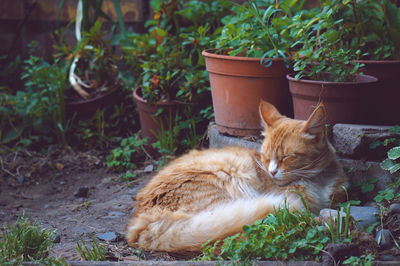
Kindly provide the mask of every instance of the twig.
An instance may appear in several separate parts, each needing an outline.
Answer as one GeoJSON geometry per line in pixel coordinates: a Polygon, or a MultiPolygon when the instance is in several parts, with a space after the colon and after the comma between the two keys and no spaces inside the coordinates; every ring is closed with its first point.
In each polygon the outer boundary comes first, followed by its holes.
{"type": "Polygon", "coordinates": [[[16,177],[16,175],[12,173],[8,170],[4,168],[3,161],[0,157],[0,162],[2,170],[8,174],[14,177],[16,177]]]}

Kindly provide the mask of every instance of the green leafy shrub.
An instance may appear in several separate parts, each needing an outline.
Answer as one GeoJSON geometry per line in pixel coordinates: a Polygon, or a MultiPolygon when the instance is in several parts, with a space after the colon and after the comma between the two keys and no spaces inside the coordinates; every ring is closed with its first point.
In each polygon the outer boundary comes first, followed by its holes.
{"type": "Polygon", "coordinates": [[[307,210],[289,212],[289,208],[285,207],[280,209],[276,209],[272,214],[268,215],[265,219],[256,221],[252,226],[246,225],[242,228],[244,232],[214,243],[206,243],[203,247],[203,253],[200,260],[217,260],[215,259],[247,261],[255,259],[266,260],[313,260],[318,258],[320,252],[330,240],[327,226],[319,225],[314,216],[307,210]],[[221,245],[219,254],[215,257],[215,253],[219,245],[221,245]]]}
{"type": "Polygon", "coordinates": [[[49,63],[42,58],[33,55],[37,46],[37,42],[32,42],[30,46],[30,57],[24,63],[22,77],[25,81],[25,86],[24,90],[20,90],[13,94],[6,94],[2,100],[2,105],[0,109],[0,118],[4,121],[0,130],[1,142],[7,144],[12,144],[19,143],[25,146],[41,143],[52,143],[56,142],[66,145],[66,133],[68,130],[68,125],[65,116],[64,91],[67,85],[66,79],[67,67],[60,61],[56,61],[49,63]]]}
{"type": "Polygon", "coordinates": [[[3,233],[0,242],[0,264],[22,264],[23,261],[33,261],[45,264],[58,265],[67,265],[64,261],[48,257],[50,248],[52,246],[55,234],[51,229],[45,229],[41,228],[41,224],[31,219],[26,218],[24,214],[16,221],[15,225],[7,225],[3,233]]]}
{"type": "Polygon", "coordinates": [[[360,73],[361,64],[353,61],[360,58],[361,50],[352,50],[343,46],[342,39],[343,32],[340,27],[340,19],[336,19],[333,15],[337,10],[338,6],[323,4],[319,12],[313,11],[303,11],[293,17],[289,32],[296,41],[291,46],[295,53],[293,60],[293,68],[296,73],[295,79],[305,78],[313,80],[341,82],[346,82],[353,81],[356,74],[360,73]]]}
{"type": "Polygon", "coordinates": [[[373,258],[372,254],[368,254],[366,255],[362,255],[359,257],[352,256],[347,259],[344,261],[343,262],[344,265],[365,266],[371,266],[374,258],[373,258]]]}
{"type": "Polygon", "coordinates": [[[400,60],[400,8],[397,1],[385,0],[378,1],[372,0],[365,0],[361,1],[353,0],[344,1],[340,0],[325,1],[326,4],[337,7],[335,14],[333,14],[339,23],[340,28],[342,32],[342,36],[343,46],[355,51],[361,49],[361,59],[382,60],[390,59],[393,60],[400,60]]]}
{"type": "Polygon", "coordinates": [[[289,35],[284,35],[284,30],[290,24],[289,11],[294,8],[299,8],[305,3],[300,1],[284,1],[280,3],[273,1],[247,1],[247,3],[234,6],[232,15],[223,18],[224,26],[219,37],[215,40],[216,48],[228,49],[228,55],[244,55],[250,57],[259,57],[263,58],[261,63],[267,67],[273,62],[266,58],[284,58],[287,63],[288,59],[288,53],[290,45],[292,41],[289,35]]]}
{"type": "Polygon", "coordinates": [[[137,136],[132,136],[122,139],[120,142],[120,146],[113,149],[110,153],[106,158],[108,166],[112,168],[116,171],[120,172],[136,168],[135,160],[139,154],[138,152],[141,148],[141,147],[147,143],[147,138],[142,139],[137,136]]]}

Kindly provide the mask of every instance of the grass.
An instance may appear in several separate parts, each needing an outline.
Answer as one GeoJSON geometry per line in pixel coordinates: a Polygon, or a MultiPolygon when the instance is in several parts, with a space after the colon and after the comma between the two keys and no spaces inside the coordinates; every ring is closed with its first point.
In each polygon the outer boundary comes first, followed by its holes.
{"type": "Polygon", "coordinates": [[[86,243],[84,242],[82,238],[78,241],[76,249],[80,255],[83,260],[88,261],[106,261],[106,250],[105,245],[97,243],[95,239],[92,236],[91,247],[88,247],[86,243]]]}
{"type": "Polygon", "coordinates": [[[55,237],[55,232],[50,229],[45,229],[41,228],[41,224],[31,219],[26,218],[24,213],[15,223],[14,225],[7,225],[2,234],[0,242],[0,265],[19,265],[26,261],[33,261],[41,264],[50,265],[66,265],[65,261],[49,257],[49,251],[55,237]]]}

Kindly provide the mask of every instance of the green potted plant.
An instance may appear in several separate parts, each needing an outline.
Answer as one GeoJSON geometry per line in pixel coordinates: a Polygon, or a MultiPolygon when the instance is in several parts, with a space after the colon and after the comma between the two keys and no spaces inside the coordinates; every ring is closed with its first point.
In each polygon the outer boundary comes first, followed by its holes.
{"type": "Polygon", "coordinates": [[[216,126],[220,132],[238,136],[259,136],[261,130],[257,107],[260,99],[266,100],[278,108],[280,112],[292,116],[292,105],[286,77],[288,70],[289,49],[291,42],[288,34],[281,34],[288,24],[290,10],[302,8],[301,1],[285,1],[281,3],[282,7],[290,7],[285,10],[280,8],[275,1],[265,1],[265,6],[257,6],[253,0],[241,5],[237,5],[233,7],[234,14],[223,19],[225,25],[220,35],[215,41],[215,49],[208,49],[202,52],[206,59],[207,72],[209,72],[216,126]]]}
{"type": "MultiPolygon", "coordinates": [[[[69,71],[68,80],[71,86],[65,93],[66,112],[70,115],[76,114],[80,117],[88,117],[94,113],[99,108],[114,102],[117,90],[121,88],[121,82],[119,78],[119,72],[116,63],[118,59],[111,44],[111,39],[105,37],[106,33],[103,26],[103,21],[107,20],[113,24],[113,21],[102,11],[102,0],[79,0],[77,6],[76,12],[75,27],[76,45],[70,45],[66,42],[64,34],[71,24],[55,33],[59,44],[54,47],[59,51],[59,57],[64,57],[69,63],[69,71]]],[[[121,29],[122,35],[125,34],[125,30],[118,0],[113,2],[118,18],[121,29]]],[[[58,7],[62,8],[64,2],[58,7]]]]}
{"type": "Polygon", "coordinates": [[[93,114],[97,109],[113,102],[118,89],[121,89],[121,83],[118,77],[119,73],[116,64],[118,58],[113,51],[111,45],[111,41],[104,38],[105,32],[101,30],[102,23],[98,20],[88,32],[83,32],[83,36],[82,40],[78,42],[75,48],[70,47],[72,50],[64,50],[70,60],[69,80],[71,85],[70,89],[65,91],[65,99],[67,111],[71,114],[76,112],[81,116],[87,116],[93,114]]]}
{"type": "Polygon", "coordinates": [[[342,38],[343,46],[353,50],[351,51],[362,50],[358,62],[364,65],[362,69],[363,73],[377,77],[378,81],[376,85],[380,92],[374,100],[375,106],[375,111],[370,118],[377,124],[387,124],[391,125],[400,123],[400,117],[397,115],[398,111],[396,100],[400,97],[400,91],[397,86],[400,82],[400,49],[400,11],[399,2],[387,0],[378,1],[372,0],[367,0],[359,1],[353,0],[344,2],[336,0],[329,4],[336,6],[336,12],[332,15],[342,21],[335,26],[343,33],[342,38]]]}
{"type": "Polygon", "coordinates": [[[173,40],[162,45],[157,45],[155,52],[141,62],[141,67],[142,71],[138,87],[134,90],[133,95],[137,105],[139,113],[142,133],[143,137],[148,137],[151,143],[156,141],[156,133],[160,130],[159,126],[167,127],[167,120],[171,120],[176,113],[177,102],[182,100],[177,93],[179,89],[179,85],[183,77],[184,70],[181,66],[182,55],[179,50],[173,44],[173,40]]]}
{"type": "Polygon", "coordinates": [[[290,34],[298,40],[291,47],[296,50],[293,60],[293,68],[296,74],[288,74],[289,86],[293,99],[294,115],[295,119],[306,119],[318,103],[323,100],[327,113],[327,120],[328,124],[343,123],[370,123],[367,98],[374,90],[372,85],[377,81],[375,77],[359,74],[362,65],[355,61],[360,55],[360,50],[354,51],[344,48],[341,40],[343,32],[335,29],[335,25],[340,22],[332,16],[337,7],[333,6],[323,5],[321,11],[312,17],[307,17],[307,14],[300,13],[293,17],[290,27],[290,34]]]}
{"type": "Polygon", "coordinates": [[[148,137],[150,143],[155,141],[163,129],[173,131],[170,127],[175,125],[184,131],[190,127],[193,134],[196,135],[198,130],[205,129],[208,124],[201,123],[209,118],[210,111],[209,107],[210,103],[208,79],[203,58],[201,58],[201,52],[210,40],[210,36],[221,24],[219,15],[228,13],[231,4],[228,0],[210,1],[172,1],[154,0],[150,2],[154,12],[154,20],[146,21],[149,28],[148,33],[142,34],[133,34],[129,37],[130,43],[123,48],[124,56],[132,70],[136,86],[133,95],[138,107],[141,123],[142,135],[148,137]],[[174,120],[179,116],[179,121],[174,120]]]}

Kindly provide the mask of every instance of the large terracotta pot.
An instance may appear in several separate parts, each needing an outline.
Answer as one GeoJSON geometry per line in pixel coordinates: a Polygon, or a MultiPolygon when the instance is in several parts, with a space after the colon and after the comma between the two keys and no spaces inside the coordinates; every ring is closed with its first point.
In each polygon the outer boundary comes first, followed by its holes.
{"type": "Polygon", "coordinates": [[[273,63],[270,67],[266,68],[260,64],[260,58],[253,58],[234,56],[221,55],[216,53],[217,49],[209,49],[202,52],[205,57],[206,64],[206,68],[209,73],[215,119],[216,124],[219,132],[237,136],[260,136],[261,127],[258,109],[260,99],[267,101],[274,105],[282,113],[291,116],[291,110],[292,106],[287,81],[285,77],[288,72],[282,59],[272,59],[273,63]]]}
{"type": "Polygon", "coordinates": [[[161,130],[170,130],[168,125],[170,121],[170,119],[174,119],[176,112],[177,107],[177,103],[173,102],[165,102],[149,103],[141,97],[142,93],[140,87],[138,87],[133,91],[133,96],[136,102],[138,109],[141,128],[141,135],[148,138],[148,144],[151,144],[157,141],[157,139],[154,133],[159,134],[161,130]],[[163,109],[161,113],[159,111],[160,107],[163,109]]]}
{"type": "Polygon", "coordinates": [[[400,98],[400,60],[385,60],[381,61],[363,60],[359,60],[359,62],[365,65],[362,70],[363,74],[374,76],[378,78],[376,85],[378,92],[374,97],[374,105],[373,107],[374,111],[371,115],[371,120],[373,120],[375,124],[382,125],[400,125],[400,108],[398,102],[400,98]]]}
{"type": "Polygon", "coordinates": [[[290,91],[293,97],[294,119],[304,120],[308,119],[312,112],[321,100],[324,104],[327,115],[327,123],[332,125],[337,123],[360,124],[371,124],[370,113],[370,103],[368,100],[370,95],[375,92],[374,84],[378,81],[376,77],[365,75],[357,75],[354,82],[334,82],[307,80],[303,79],[297,80],[291,75],[286,75],[289,82],[290,91]]]}

